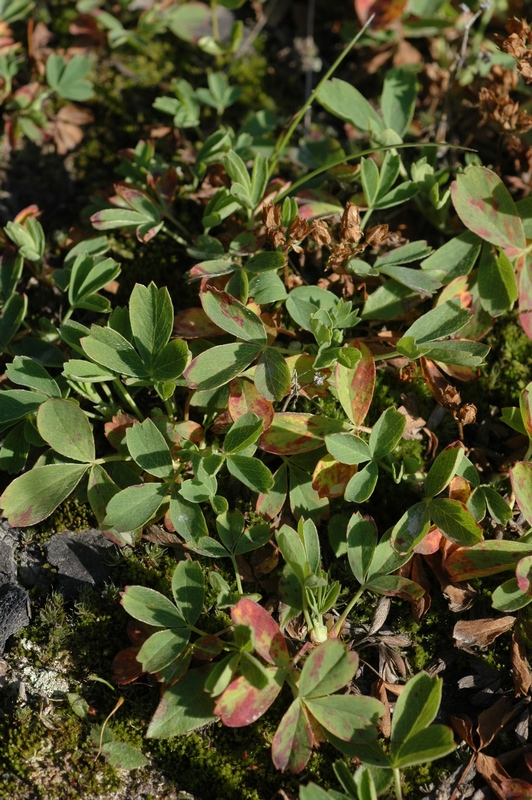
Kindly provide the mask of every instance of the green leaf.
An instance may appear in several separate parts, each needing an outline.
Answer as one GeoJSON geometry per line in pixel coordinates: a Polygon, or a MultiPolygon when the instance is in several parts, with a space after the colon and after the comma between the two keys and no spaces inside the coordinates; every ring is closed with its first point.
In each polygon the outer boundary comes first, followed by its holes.
{"type": "Polygon", "coordinates": [[[284,560],[288,564],[302,586],[304,586],[305,580],[311,573],[310,565],[303,540],[294,529],[287,525],[283,525],[276,533],[276,540],[284,560]]]}
{"type": "Polygon", "coordinates": [[[366,587],[369,591],[388,596],[396,596],[411,602],[418,600],[424,595],[425,591],[422,586],[412,580],[395,575],[379,575],[366,581],[366,587]]]}
{"type": "Polygon", "coordinates": [[[509,257],[517,256],[526,246],[523,224],[511,195],[499,177],[492,171],[484,167],[470,166],[465,172],[457,177],[451,188],[452,200],[459,217],[467,228],[475,233],[482,239],[503,248],[509,257]]]}
{"type": "Polygon", "coordinates": [[[71,380],[92,383],[99,383],[109,381],[113,381],[116,377],[115,373],[90,361],[79,359],[70,359],[64,366],[62,375],[71,380]]]}
{"type": "Polygon", "coordinates": [[[262,273],[278,269],[284,266],[286,262],[286,257],[284,253],[280,251],[264,251],[249,257],[244,266],[246,270],[255,273],[262,273]]]}
{"type": "Polygon", "coordinates": [[[154,361],[151,375],[153,380],[159,382],[172,382],[177,380],[182,374],[187,364],[189,356],[189,351],[185,342],[180,339],[173,339],[166,344],[156,355],[154,361]]]}
{"type": "Polygon", "coordinates": [[[93,97],[93,87],[91,82],[85,79],[91,68],[91,60],[81,55],[75,55],[68,62],[59,54],[51,53],[46,62],[46,79],[50,88],[66,100],[71,100],[83,103],[93,97]]]}
{"type": "Polygon", "coordinates": [[[244,371],[261,352],[262,348],[256,344],[240,343],[231,343],[210,348],[194,358],[185,371],[184,376],[190,388],[200,390],[214,389],[223,386],[244,371]]]}
{"type": "Polygon", "coordinates": [[[116,529],[118,532],[125,533],[141,528],[151,520],[167,496],[167,486],[159,483],[147,483],[128,487],[112,497],[107,507],[107,514],[103,523],[103,527],[116,529]]]}
{"type": "Polygon", "coordinates": [[[190,639],[190,632],[187,628],[173,625],[170,629],[156,632],[144,641],[137,655],[137,659],[142,665],[144,671],[152,673],[161,671],[173,662],[182,654],[190,639]]]}
{"type": "Polygon", "coordinates": [[[239,455],[229,455],[226,462],[229,472],[242,483],[253,491],[260,493],[268,492],[273,487],[273,476],[271,472],[262,461],[255,457],[251,457],[239,455]]]}
{"type": "Polygon", "coordinates": [[[248,412],[240,417],[235,421],[226,435],[224,441],[224,452],[231,455],[240,452],[256,442],[262,431],[264,423],[254,412],[248,412]]]}
{"type": "Polygon", "coordinates": [[[466,231],[458,236],[448,241],[425,259],[420,265],[423,270],[432,272],[439,280],[446,284],[458,277],[469,274],[473,268],[481,250],[482,244],[480,239],[470,231],[466,231]]]}
{"type": "Polygon", "coordinates": [[[351,465],[356,465],[370,460],[372,456],[368,444],[358,436],[350,433],[335,433],[325,437],[325,443],[328,451],[335,459],[341,463],[351,465]]]}
{"type": "Polygon", "coordinates": [[[259,441],[259,446],[267,452],[285,456],[305,453],[316,449],[323,444],[323,439],[329,434],[336,433],[345,429],[346,425],[340,420],[317,415],[289,412],[275,413],[272,424],[262,435],[259,441]]]}
{"type": "Polygon", "coordinates": [[[263,397],[270,401],[279,401],[289,392],[291,383],[291,375],[290,370],[282,354],[275,347],[268,347],[260,356],[255,368],[254,381],[256,387],[263,397]]]}
{"type": "Polygon", "coordinates": [[[457,500],[439,498],[430,501],[429,510],[430,515],[437,526],[446,537],[457,544],[464,546],[473,545],[480,541],[483,536],[482,529],[465,505],[457,500]]]}
{"type": "Polygon", "coordinates": [[[350,695],[332,695],[310,699],[306,697],[302,698],[305,704],[311,713],[325,729],[344,741],[355,742],[369,742],[377,737],[377,726],[379,719],[384,713],[384,706],[375,698],[350,695]]]}
{"type": "Polygon", "coordinates": [[[23,356],[15,356],[13,360],[6,368],[6,375],[13,383],[34,389],[50,397],[61,397],[61,392],[57,383],[42,365],[30,358],[23,356]]]}
{"type": "Polygon", "coordinates": [[[367,501],[373,493],[379,476],[379,468],[375,461],[370,461],[360,470],[355,473],[350,479],[345,489],[344,496],[346,502],[350,502],[361,503],[367,501]]]}
{"type": "Polygon", "coordinates": [[[36,467],[17,478],[9,485],[0,498],[0,506],[3,510],[3,514],[8,520],[12,527],[24,527],[37,524],[48,517],[74,490],[87,470],[88,464],[51,464],[46,466],[36,467]]]}
{"type": "Polygon", "coordinates": [[[0,392],[0,426],[5,427],[9,424],[24,418],[29,414],[35,413],[38,409],[40,405],[48,399],[46,394],[38,392],[22,390],[6,390],[0,392]]]}
{"type": "Polygon", "coordinates": [[[391,529],[379,539],[366,579],[369,582],[380,576],[394,572],[409,561],[412,556],[412,552],[398,553],[393,547],[391,541],[391,529]]]}
{"type": "Polygon", "coordinates": [[[30,442],[25,438],[24,431],[26,423],[24,421],[19,423],[8,432],[3,441],[0,451],[0,470],[4,470],[10,474],[15,474],[21,472],[25,467],[29,453],[30,447],[30,442]]]}
{"type": "Polygon", "coordinates": [[[432,498],[441,493],[447,487],[457,471],[463,458],[465,451],[462,445],[458,445],[445,448],[437,457],[433,463],[426,477],[424,486],[425,494],[428,498],[432,498]]]}
{"type": "Polygon", "coordinates": [[[105,518],[107,505],[111,498],[120,491],[118,486],[109,476],[105,469],[99,464],[95,464],[90,468],[87,490],[87,496],[92,510],[99,524],[101,524],[105,518]]]}
{"type": "Polygon", "coordinates": [[[478,286],[481,305],[485,311],[493,317],[498,317],[511,307],[518,298],[518,287],[514,267],[503,251],[496,257],[491,248],[485,247],[480,260],[478,275],[478,286]]]}
{"type": "Polygon", "coordinates": [[[347,553],[350,566],[353,573],[359,584],[364,584],[372,562],[378,538],[376,526],[372,518],[368,517],[363,518],[359,511],[350,518],[347,529],[347,553]]]}
{"type": "Polygon", "coordinates": [[[379,170],[375,161],[370,158],[361,158],[360,163],[361,173],[360,177],[366,203],[369,207],[373,206],[375,200],[376,200],[379,188],[379,170]]]}
{"type": "Polygon", "coordinates": [[[128,586],[122,594],[122,604],[127,613],[138,620],[152,626],[170,628],[186,628],[187,624],[181,613],[169,599],[159,592],[147,587],[135,585],[136,586],[128,586]]]}
{"type": "Polygon", "coordinates": [[[373,427],[369,440],[369,448],[373,459],[379,459],[392,452],[400,441],[406,425],[406,417],[394,408],[388,408],[380,417],[373,427]]]}
{"type": "Polygon", "coordinates": [[[299,696],[306,701],[313,698],[319,698],[334,693],[346,685],[355,675],[358,665],[358,655],[354,652],[349,650],[339,640],[329,639],[313,650],[306,660],[301,673],[299,685],[299,696]]]}
{"type": "Polygon", "coordinates": [[[209,668],[191,669],[176,683],[166,690],[152,718],[146,734],[148,738],[167,738],[183,734],[202,727],[214,720],[214,701],[204,690],[205,681],[209,673],[209,668]]]}
{"type": "Polygon", "coordinates": [[[420,672],[407,682],[397,700],[392,720],[391,735],[392,753],[397,752],[398,747],[415,735],[429,726],[436,716],[440,705],[443,682],[439,677],[431,677],[427,672],[420,672]]]}
{"type": "Polygon", "coordinates": [[[93,433],[87,417],[80,407],[71,401],[52,397],[40,406],[37,415],[37,426],[39,433],[46,442],[57,452],[76,461],[91,462],[95,460],[95,447],[93,433]]]}
{"type": "Polygon", "coordinates": [[[417,81],[415,73],[410,69],[403,67],[395,67],[386,72],[381,99],[381,109],[385,126],[392,129],[401,137],[405,134],[413,118],[417,91],[416,86],[417,81]]]}
{"type": "Polygon", "coordinates": [[[397,266],[384,266],[379,268],[379,272],[388,276],[401,284],[426,297],[433,295],[441,286],[440,281],[430,275],[420,270],[397,266]]]}
{"type": "Polygon", "coordinates": [[[93,324],[89,336],[81,339],[80,343],[86,355],[95,362],[119,374],[140,379],[148,377],[148,372],[138,354],[129,341],[116,331],[109,327],[103,328],[93,324]]]}
{"type": "Polygon", "coordinates": [[[190,502],[182,497],[179,492],[179,486],[173,485],[170,497],[170,519],[177,533],[188,542],[193,542],[197,543],[203,536],[208,537],[208,530],[204,515],[198,504],[190,502]]]}
{"type": "Polygon", "coordinates": [[[300,286],[291,290],[285,304],[286,309],[294,321],[304,329],[310,332],[312,331],[311,321],[311,317],[317,310],[322,309],[326,311],[331,311],[336,308],[338,304],[338,300],[333,293],[316,286],[300,286]]]}
{"type": "Polygon", "coordinates": [[[129,306],[131,326],[134,343],[147,370],[152,371],[156,357],[168,342],[172,333],[174,317],[173,305],[166,287],[158,289],[153,282],[146,286],[136,284],[131,294],[129,306]]]}
{"type": "Polygon", "coordinates": [[[510,612],[515,612],[532,602],[532,596],[521,589],[516,578],[512,578],[499,585],[492,594],[492,606],[499,611],[510,612]]]}
{"type": "Polygon", "coordinates": [[[283,770],[289,769],[292,773],[299,774],[305,767],[313,750],[314,735],[305,708],[300,699],[296,698],[283,716],[272,741],[272,760],[276,769],[283,770]]]}
{"type": "Polygon", "coordinates": [[[111,766],[124,770],[130,770],[145,767],[149,762],[142,752],[128,743],[115,741],[102,744],[102,752],[111,766]]]}
{"type": "Polygon", "coordinates": [[[391,540],[392,545],[398,553],[406,554],[417,544],[422,540],[428,531],[430,523],[430,519],[426,502],[421,502],[415,504],[408,509],[392,529],[391,540]]]}
{"type": "Polygon", "coordinates": [[[396,750],[392,747],[391,759],[394,768],[399,768],[403,769],[418,764],[424,764],[442,757],[454,751],[456,747],[452,729],[442,725],[431,725],[430,727],[413,735],[396,750]]]}
{"type": "Polygon", "coordinates": [[[360,92],[348,83],[342,80],[335,78],[322,84],[319,88],[317,98],[327,111],[345,121],[350,123],[360,130],[370,132],[378,132],[383,130],[385,126],[377,113],[360,92]]]}
{"type": "Polygon", "coordinates": [[[450,300],[436,306],[413,323],[404,334],[404,337],[413,337],[418,344],[426,342],[431,342],[444,337],[449,336],[461,329],[470,320],[470,312],[462,307],[457,301],[450,300]]]}
{"type": "Polygon", "coordinates": [[[126,441],[129,452],[135,462],[145,471],[154,476],[162,479],[169,478],[173,471],[172,459],[168,445],[162,434],[152,420],[147,418],[144,422],[132,425],[126,429],[126,441]]]}
{"type": "Polygon", "coordinates": [[[267,343],[267,335],[263,323],[257,315],[234,297],[226,292],[220,291],[209,285],[208,290],[201,293],[200,298],[205,312],[210,319],[223,330],[244,341],[262,345],[267,343]]]}
{"type": "Polygon", "coordinates": [[[373,395],[375,380],[375,364],[372,353],[366,345],[359,342],[357,346],[361,355],[359,362],[354,368],[348,368],[339,363],[335,366],[335,381],[338,398],[346,415],[354,425],[362,425],[370,406],[373,395]]]}
{"type": "Polygon", "coordinates": [[[28,302],[26,295],[12,294],[3,307],[0,319],[0,348],[5,349],[17,332],[26,315],[28,302]]]}
{"type": "Polygon", "coordinates": [[[475,368],[483,365],[490,348],[482,343],[463,340],[448,340],[423,346],[422,352],[425,357],[448,364],[475,368]]]}
{"type": "Polygon", "coordinates": [[[194,625],[203,611],[204,596],[205,594],[203,573],[199,563],[182,559],[177,565],[174,571],[172,579],[172,591],[176,605],[184,618],[190,625],[194,625]]]}
{"type": "Polygon", "coordinates": [[[528,523],[532,525],[532,462],[523,461],[515,464],[510,469],[510,476],[513,490],[520,509],[528,523]]]}

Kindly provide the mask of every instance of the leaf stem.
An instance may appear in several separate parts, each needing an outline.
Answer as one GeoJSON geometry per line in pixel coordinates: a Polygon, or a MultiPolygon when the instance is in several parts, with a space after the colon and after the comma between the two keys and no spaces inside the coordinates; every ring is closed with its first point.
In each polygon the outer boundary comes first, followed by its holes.
{"type": "Polygon", "coordinates": [[[143,416],[140,410],[128,391],[123,385],[120,378],[116,378],[113,383],[117,392],[121,398],[123,400],[127,403],[132,410],[139,421],[143,421],[143,416]]]}
{"type": "Polygon", "coordinates": [[[235,555],[231,551],[230,555],[234,570],[237,584],[237,589],[240,595],[244,594],[238,566],[235,555]]]}
{"type": "Polygon", "coordinates": [[[305,115],[307,108],[311,106],[322,86],[336,70],[369,26],[373,20],[374,14],[369,17],[369,18],[349,44],[340,54],[332,65],[323,76],[293,119],[292,122],[284,134],[281,134],[274,148],[270,161],[268,173],[268,177],[271,178],[280,158],[283,154],[295,130],[305,115]]]}
{"type": "Polygon", "coordinates": [[[359,600],[363,593],[365,588],[362,584],[359,588],[353,597],[344,610],[344,611],[338,620],[334,628],[337,636],[339,636],[350,612],[359,600]]]}
{"type": "Polygon", "coordinates": [[[401,786],[400,771],[397,767],[392,769],[394,780],[394,784],[395,794],[396,800],[403,800],[403,796],[401,786]]]}

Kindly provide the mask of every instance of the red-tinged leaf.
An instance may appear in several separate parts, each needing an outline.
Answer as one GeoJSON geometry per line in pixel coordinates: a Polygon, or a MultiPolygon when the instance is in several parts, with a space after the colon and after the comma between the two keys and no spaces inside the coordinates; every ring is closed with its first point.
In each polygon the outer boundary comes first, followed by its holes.
{"type": "Polygon", "coordinates": [[[250,684],[244,676],[240,676],[230,684],[217,701],[213,712],[219,716],[224,724],[230,727],[241,727],[251,724],[261,717],[270,707],[278,695],[283,685],[285,674],[284,669],[271,667],[264,669],[268,679],[267,686],[260,689],[250,684]]]}
{"type": "Polygon", "coordinates": [[[326,435],[346,430],[346,426],[342,421],[315,415],[291,412],[281,412],[274,415],[273,421],[268,430],[264,432],[259,440],[258,444],[264,451],[280,455],[291,455],[309,452],[321,446],[326,435]]]}
{"type": "Polygon", "coordinates": [[[264,422],[264,431],[271,425],[274,415],[274,411],[273,404],[262,396],[253,383],[243,378],[236,378],[230,382],[229,390],[228,411],[233,421],[235,421],[247,413],[251,412],[255,414],[264,422]]]}
{"type": "Polygon", "coordinates": [[[139,651],[139,647],[129,647],[119,652],[114,658],[112,664],[112,678],[113,682],[119,685],[126,685],[138,679],[144,672],[141,664],[137,659],[137,655],[139,651]]]}
{"type": "Polygon", "coordinates": [[[219,259],[214,259],[198,263],[190,269],[188,276],[190,281],[200,279],[220,276],[230,274],[239,268],[229,259],[222,257],[219,259]]]}
{"type": "Polygon", "coordinates": [[[433,528],[413,549],[414,552],[422,555],[429,555],[438,551],[441,543],[442,535],[438,528],[433,528]]]}
{"type": "Polygon", "coordinates": [[[515,464],[510,470],[510,475],[512,487],[518,504],[520,509],[528,523],[532,525],[532,463],[523,461],[515,464]]]}
{"type": "Polygon", "coordinates": [[[422,586],[412,580],[395,575],[378,576],[370,580],[366,588],[377,593],[388,596],[396,596],[411,602],[418,600],[424,595],[425,591],[422,586]]]}
{"type": "Polygon", "coordinates": [[[335,370],[335,379],[338,396],[344,410],[351,421],[356,425],[362,424],[370,407],[375,385],[376,370],[373,356],[370,350],[362,341],[352,340],[348,344],[361,352],[361,358],[354,369],[349,369],[337,362],[335,370]]]}
{"type": "Polygon", "coordinates": [[[320,697],[334,693],[346,685],[355,675],[359,660],[358,655],[353,651],[349,651],[338,639],[329,639],[314,650],[309,656],[302,669],[299,686],[300,696],[306,699],[320,697]]]}
{"type": "Polygon", "coordinates": [[[532,384],[531,382],[521,394],[520,399],[520,406],[522,421],[528,435],[532,440],[532,384]]]}
{"type": "Polygon", "coordinates": [[[299,218],[309,221],[320,217],[338,213],[343,211],[343,206],[334,195],[323,191],[315,190],[302,190],[298,195],[300,202],[300,206],[298,212],[299,218]]]}
{"type": "Polygon", "coordinates": [[[500,784],[500,788],[506,800],[532,800],[532,784],[525,780],[514,778],[504,779],[500,784]]]}
{"type": "Polygon", "coordinates": [[[251,310],[234,297],[228,293],[217,289],[210,284],[200,295],[200,299],[205,312],[212,321],[226,332],[244,341],[262,345],[267,344],[267,335],[263,324],[259,317],[251,310]]]}
{"type": "Polygon", "coordinates": [[[520,322],[527,336],[532,340],[532,261],[529,255],[524,261],[524,263],[520,271],[518,291],[519,316],[520,322]]]}
{"type": "Polygon", "coordinates": [[[457,213],[464,225],[483,239],[504,249],[508,257],[515,257],[525,249],[526,243],[522,219],[508,190],[496,173],[484,167],[471,166],[454,181],[451,188],[451,196],[457,213]]]}
{"type": "Polygon", "coordinates": [[[209,318],[202,308],[191,308],[180,311],[174,316],[174,329],[175,333],[178,337],[183,339],[206,338],[213,336],[225,335],[225,332],[214,323],[209,318]]]}
{"type": "Polygon", "coordinates": [[[204,661],[211,661],[223,651],[224,647],[223,641],[217,635],[210,634],[198,638],[193,644],[193,654],[194,658],[204,661]]]}
{"type": "Polygon", "coordinates": [[[394,21],[400,17],[406,5],[407,0],[354,0],[354,4],[356,12],[361,24],[365,23],[371,15],[375,15],[371,23],[371,27],[376,29],[389,27],[394,21]]]}
{"type": "Polygon", "coordinates": [[[453,550],[444,562],[445,569],[454,581],[461,581],[496,574],[508,570],[513,570],[521,559],[532,554],[532,544],[528,543],[503,540],[492,540],[478,543],[472,547],[461,547],[453,550]]]}
{"type": "Polygon", "coordinates": [[[279,468],[274,475],[274,483],[272,488],[269,492],[260,494],[257,500],[255,511],[259,514],[266,520],[271,520],[280,513],[286,500],[288,489],[288,469],[285,462],[279,468]]]}
{"type": "Polygon", "coordinates": [[[333,456],[327,454],[317,462],[312,479],[312,487],[318,494],[320,498],[333,498],[343,496],[346,486],[353,475],[356,474],[358,467],[355,465],[349,466],[336,461],[333,456]]]}
{"type": "Polygon", "coordinates": [[[286,643],[279,627],[268,612],[261,606],[248,598],[241,598],[231,611],[231,616],[235,625],[246,625],[252,629],[254,638],[254,646],[257,653],[269,663],[281,667],[286,667],[290,660],[286,643]]]}
{"type": "Polygon", "coordinates": [[[518,586],[521,591],[528,595],[532,595],[532,556],[526,556],[519,561],[516,568],[516,577],[518,586]]]}
{"type": "Polygon", "coordinates": [[[138,420],[134,417],[121,411],[119,411],[118,415],[112,417],[110,422],[105,423],[104,428],[105,435],[110,443],[115,449],[119,448],[125,438],[126,430],[134,424],[138,424],[138,420]]]}
{"type": "Polygon", "coordinates": [[[272,743],[272,759],[275,767],[284,772],[287,768],[294,774],[300,773],[308,763],[315,741],[311,725],[305,708],[298,697],[293,702],[283,717],[275,734],[272,743]]]}
{"type": "Polygon", "coordinates": [[[315,357],[308,354],[301,354],[286,357],[286,363],[292,376],[297,377],[297,381],[299,388],[299,394],[305,398],[323,397],[327,396],[329,392],[327,382],[331,374],[331,369],[326,369],[315,371],[314,368],[315,357]]]}

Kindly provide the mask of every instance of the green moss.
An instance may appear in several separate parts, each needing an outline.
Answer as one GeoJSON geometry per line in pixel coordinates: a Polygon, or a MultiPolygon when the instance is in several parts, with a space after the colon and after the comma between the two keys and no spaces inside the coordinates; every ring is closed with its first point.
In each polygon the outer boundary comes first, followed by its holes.
{"type": "Polygon", "coordinates": [[[520,393],[530,381],[532,368],[532,342],[524,332],[515,312],[509,312],[499,319],[495,327],[486,339],[486,343],[492,348],[487,359],[487,366],[479,383],[480,389],[478,403],[474,400],[479,408],[485,408],[488,401],[490,405],[505,406],[518,404],[520,393]]]}

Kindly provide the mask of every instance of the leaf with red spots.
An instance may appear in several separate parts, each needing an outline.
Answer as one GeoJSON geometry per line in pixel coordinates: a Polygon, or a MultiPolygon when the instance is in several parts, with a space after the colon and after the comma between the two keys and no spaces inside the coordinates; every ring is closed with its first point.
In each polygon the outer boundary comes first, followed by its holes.
{"type": "Polygon", "coordinates": [[[223,651],[224,647],[223,641],[216,635],[211,634],[209,635],[204,635],[196,640],[193,645],[193,652],[194,658],[204,661],[211,661],[223,651]]]}
{"type": "Polygon", "coordinates": [[[267,343],[267,335],[263,323],[257,315],[229,293],[218,290],[209,285],[206,291],[202,292],[200,297],[205,313],[218,327],[237,338],[245,341],[263,345],[267,343]]]}
{"type": "Polygon", "coordinates": [[[371,23],[371,27],[377,29],[389,27],[392,23],[400,17],[406,5],[407,0],[354,0],[355,10],[360,21],[363,25],[372,14],[374,17],[371,23]]]}
{"type": "Polygon", "coordinates": [[[309,656],[305,663],[301,673],[299,688],[300,696],[307,699],[320,697],[334,693],[347,684],[355,675],[359,663],[358,655],[354,652],[349,650],[338,639],[329,639],[314,650],[309,656]]]}
{"type": "Polygon", "coordinates": [[[327,454],[318,461],[314,470],[312,480],[312,487],[318,494],[320,498],[333,498],[343,496],[345,489],[351,478],[357,471],[358,467],[342,464],[334,459],[332,455],[327,454]]]}
{"type": "Polygon", "coordinates": [[[36,467],[16,478],[6,489],[0,498],[0,507],[3,511],[3,516],[7,518],[12,527],[23,527],[37,524],[48,517],[57,507],[64,500],[72,493],[89,467],[89,464],[72,464],[52,464],[36,467]]]}
{"type": "Polygon", "coordinates": [[[510,476],[513,490],[520,509],[528,523],[532,525],[532,463],[524,461],[516,463],[510,470],[510,476]]]}
{"type": "Polygon", "coordinates": [[[519,277],[519,319],[524,331],[531,340],[532,338],[532,262],[529,255],[527,256],[521,269],[519,277]]]}
{"type": "Polygon", "coordinates": [[[259,441],[259,447],[268,452],[280,455],[291,455],[309,452],[321,446],[326,435],[347,430],[346,426],[342,421],[321,416],[288,412],[275,413],[273,421],[268,430],[263,433],[259,441]]]}
{"type": "Polygon", "coordinates": [[[470,547],[461,547],[452,551],[445,561],[444,565],[446,570],[453,581],[461,581],[479,577],[483,577],[514,569],[520,560],[532,554],[532,544],[523,542],[516,542],[504,540],[489,540],[470,547]]]}
{"type": "Polygon", "coordinates": [[[224,331],[213,322],[209,318],[202,308],[190,308],[177,312],[174,318],[174,330],[177,336],[184,339],[207,338],[213,336],[224,335],[224,331]]]}
{"type": "Polygon", "coordinates": [[[231,616],[235,625],[247,625],[253,632],[255,651],[268,663],[281,667],[286,667],[290,660],[286,643],[279,627],[268,612],[261,606],[248,598],[241,598],[231,611],[231,616]]]}
{"type": "Polygon", "coordinates": [[[285,670],[280,668],[270,667],[265,669],[268,682],[264,689],[253,686],[244,676],[240,676],[232,682],[219,698],[214,709],[214,713],[219,716],[224,724],[230,727],[241,727],[251,724],[261,717],[270,707],[278,695],[284,682],[285,670]]]}
{"type": "Polygon", "coordinates": [[[231,418],[235,421],[249,412],[256,414],[259,418],[263,420],[264,430],[268,428],[273,420],[274,414],[273,406],[271,402],[262,396],[254,384],[247,380],[242,378],[235,378],[230,382],[229,391],[228,410],[231,418]]]}
{"type": "Polygon", "coordinates": [[[282,771],[288,769],[293,773],[298,774],[304,769],[311,755],[314,743],[314,737],[311,725],[305,708],[300,699],[296,698],[283,717],[275,734],[272,743],[272,759],[275,767],[282,771]]]}
{"type": "Polygon", "coordinates": [[[257,500],[255,511],[267,520],[271,520],[280,513],[286,500],[288,489],[287,465],[284,462],[274,475],[274,483],[272,488],[266,493],[261,493],[257,500]]]}
{"type": "Polygon", "coordinates": [[[355,340],[349,344],[360,351],[361,357],[356,367],[350,369],[337,362],[335,373],[335,378],[338,397],[346,414],[355,425],[362,425],[370,406],[374,391],[376,371],[372,353],[364,343],[355,340]]]}
{"type": "Polygon", "coordinates": [[[484,167],[471,166],[453,182],[451,189],[452,200],[458,215],[465,226],[486,241],[503,248],[509,258],[519,255],[526,248],[526,242],[522,219],[512,198],[504,184],[494,172],[484,167]]]}

